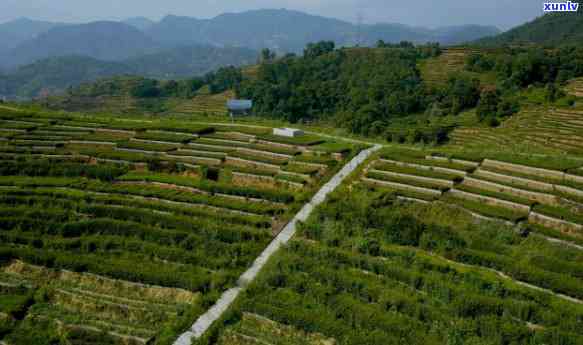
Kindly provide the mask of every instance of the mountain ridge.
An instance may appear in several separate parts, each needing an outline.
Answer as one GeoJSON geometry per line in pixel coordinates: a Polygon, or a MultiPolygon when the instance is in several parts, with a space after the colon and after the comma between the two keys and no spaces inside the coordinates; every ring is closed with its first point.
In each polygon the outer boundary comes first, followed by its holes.
{"type": "Polygon", "coordinates": [[[0,42],[9,41],[1,37],[20,27],[37,28],[31,33],[23,29],[21,34],[12,40],[13,44],[0,49],[0,63],[5,66],[14,67],[34,62],[39,59],[62,55],[86,55],[97,59],[115,61],[142,54],[151,54],[160,49],[193,44],[206,44],[221,47],[242,47],[258,50],[269,48],[281,54],[290,52],[301,53],[307,43],[328,40],[335,41],[337,46],[374,45],[379,40],[395,43],[404,40],[420,43],[439,41],[443,44],[456,44],[499,33],[498,28],[478,25],[469,25],[432,29],[395,23],[378,23],[359,26],[343,20],[284,9],[264,9],[233,13],[224,13],[209,19],[172,15],[167,15],[157,22],[143,17],[134,17],[119,21],[101,21],[79,24],[62,24],[21,19],[0,25],[0,42]],[[33,24],[23,26],[23,20],[33,24]]]}
{"type": "Polygon", "coordinates": [[[134,27],[122,23],[110,21],[100,21],[84,24],[74,24],[54,27],[30,40],[20,44],[6,55],[3,63],[8,66],[17,66],[33,62],[45,58],[70,55],[85,55],[97,59],[115,61],[150,52],[158,48],[157,44],[148,36],[134,27]]]}
{"type": "Polygon", "coordinates": [[[58,93],[69,87],[74,87],[87,82],[92,82],[102,78],[124,75],[131,75],[162,79],[183,79],[187,77],[201,76],[224,66],[240,66],[253,63],[257,60],[257,52],[244,48],[222,48],[198,45],[192,45],[173,48],[150,54],[118,61],[105,61],[86,56],[74,55],[46,58],[27,65],[21,66],[16,70],[9,73],[0,74],[0,95],[25,98],[38,96],[41,92],[58,93]]]}
{"type": "Polygon", "coordinates": [[[482,46],[521,45],[522,44],[538,44],[554,46],[561,45],[573,45],[580,44],[583,40],[583,11],[573,13],[552,13],[541,16],[531,21],[495,36],[482,38],[473,42],[475,45],[482,46]]]}

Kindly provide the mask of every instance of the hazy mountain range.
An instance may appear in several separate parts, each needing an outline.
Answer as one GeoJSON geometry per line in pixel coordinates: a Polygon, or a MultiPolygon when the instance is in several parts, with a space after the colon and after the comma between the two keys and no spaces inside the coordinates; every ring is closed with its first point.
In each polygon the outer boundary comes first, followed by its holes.
{"type": "Polygon", "coordinates": [[[0,95],[25,97],[36,97],[43,90],[56,94],[70,86],[76,86],[82,83],[96,80],[102,78],[123,75],[133,75],[163,79],[179,79],[187,77],[203,75],[223,66],[236,66],[252,64],[256,62],[257,54],[254,50],[243,48],[218,48],[209,46],[191,45],[138,56],[119,61],[103,61],[87,56],[75,55],[45,58],[20,67],[4,75],[0,72],[0,95]]]}
{"type": "Polygon", "coordinates": [[[98,78],[121,74],[132,74],[165,79],[177,79],[203,74],[225,65],[239,65],[256,63],[259,49],[269,48],[281,54],[289,52],[301,53],[307,43],[323,40],[334,40],[338,46],[373,46],[379,39],[387,42],[412,41],[418,43],[439,42],[445,45],[465,42],[500,33],[496,27],[471,25],[433,29],[395,24],[356,25],[345,21],[282,9],[278,10],[258,10],[239,13],[226,13],[211,19],[201,19],[170,15],[157,22],[141,17],[131,18],[121,21],[102,21],[80,24],[53,23],[28,19],[20,19],[0,25],[0,95],[34,96],[42,89],[56,91],[98,78]]]}
{"type": "Polygon", "coordinates": [[[373,45],[379,38],[387,42],[406,40],[420,43],[437,40],[443,44],[455,44],[499,33],[498,28],[473,25],[458,27],[442,27],[434,30],[397,24],[356,25],[336,19],[310,15],[301,12],[285,10],[258,10],[239,13],[223,14],[211,19],[201,19],[168,15],[157,23],[146,18],[131,18],[122,22],[102,21],[83,24],[72,24],[52,23],[22,19],[0,25],[0,65],[11,67],[27,64],[40,59],[58,56],[81,55],[108,61],[117,61],[146,54],[150,54],[178,46],[193,45],[209,45],[217,47],[242,47],[258,50],[266,47],[282,52],[301,52],[307,43],[322,40],[333,40],[339,45],[373,45]]]}

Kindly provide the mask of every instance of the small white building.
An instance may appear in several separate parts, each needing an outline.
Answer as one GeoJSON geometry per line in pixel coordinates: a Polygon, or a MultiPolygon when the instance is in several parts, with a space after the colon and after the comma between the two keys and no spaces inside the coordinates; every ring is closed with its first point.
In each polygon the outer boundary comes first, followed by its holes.
{"type": "Polygon", "coordinates": [[[302,130],[290,128],[274,128],[273,130],[273,134],[278,136],[289,137],[298,137],[304,135],[304,133],[302,130]]]}

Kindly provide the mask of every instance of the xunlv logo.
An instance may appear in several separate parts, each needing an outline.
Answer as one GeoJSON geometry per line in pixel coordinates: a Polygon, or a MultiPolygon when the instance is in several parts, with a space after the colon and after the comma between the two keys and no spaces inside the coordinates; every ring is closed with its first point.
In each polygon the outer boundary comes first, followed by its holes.
{"type": "Polygon", "coordinates": [[[577,12],[579,7],[579,3],[574,3],[570,1],[566,2],[550,3],[544,3],[544,12],[577,12]]]}

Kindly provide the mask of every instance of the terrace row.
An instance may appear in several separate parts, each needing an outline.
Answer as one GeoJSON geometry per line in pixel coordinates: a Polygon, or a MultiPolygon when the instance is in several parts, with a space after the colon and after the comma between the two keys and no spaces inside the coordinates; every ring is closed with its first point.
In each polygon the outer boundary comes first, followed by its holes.
{"type": "Polygon", "coordinates": [[[528,222],[537,232],[541,227],[550,229],[544,232],[560,238],[566,237],[578,243],[583,241],[583,219],[580,215],[583,208],[583,177],[579,166],[569,167],[567,171],[559,171],[488,159],[474,161],[436,156],[426,156],[421,152],[388,152],[369,164],[362,178],[362,182],[373,187],[394,190],[403,197],[427,202],[441,201],[469,211],[478,217],[499,219],[513,223],[528,222]]]}

